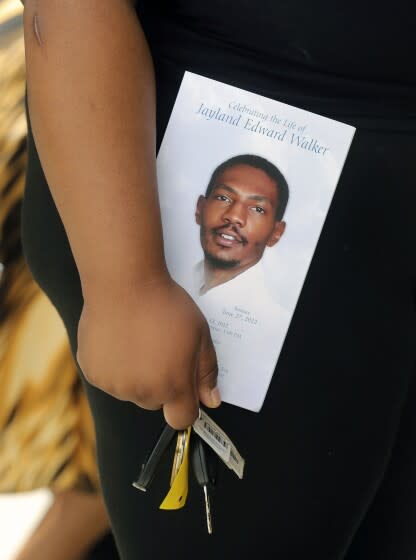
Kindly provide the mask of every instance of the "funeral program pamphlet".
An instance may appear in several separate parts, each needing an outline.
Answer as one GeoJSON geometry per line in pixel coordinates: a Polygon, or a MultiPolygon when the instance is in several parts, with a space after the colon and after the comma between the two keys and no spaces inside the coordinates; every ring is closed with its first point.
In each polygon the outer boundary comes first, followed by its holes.
{"type": "Polygon", "coordinates": [[[254,411],[261,410],[273,373],[278,374],[278,359],[326,216],[355,131],[352,126],[186,71],[173,109],[157,159],[158,183],[167,265],[171,275],[193,298],[207,319],[217,354],[219,370],[218,384],[223,401],[254,411]]]}

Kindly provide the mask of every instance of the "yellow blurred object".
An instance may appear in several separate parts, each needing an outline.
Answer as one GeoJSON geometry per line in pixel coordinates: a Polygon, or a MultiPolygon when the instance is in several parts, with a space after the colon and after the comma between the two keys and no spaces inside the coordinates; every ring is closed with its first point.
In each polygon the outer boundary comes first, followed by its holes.
{"type": "Polygon", "coordinates": [[[69,348],[66,331],[60,318],[47,298],[29,277],[24,265],[20,263],[9,299],[19,302],[0,329],[0,492],[25,491],[42,487],[51,487],[58,489],[98,487],[94,448],[94,433],[89,411],[69,348]]]}
{"type": "Polygon", "coordinates": [[[20,208],[23,195],[26,161],[26,120],[24,108],[25,80],[25,66],[21,19],[22,5],[16,0],[0,0],[0,259],[4,264],[4,271],[0,281],[0,492],[27,491],[46,486],[55,490],[78,489],[99,489],[95,452],[95,437],[92,419],[72,355],[64,326],[54,307],[32,278],[21,253],[20,238],[20,208]]]}
{"type": "Polygon", "coordinates": [[[0,24],[8,21],[13,17],[20,14],[22,11],[22,3],[18,0],[0,0],[0,24]]]}

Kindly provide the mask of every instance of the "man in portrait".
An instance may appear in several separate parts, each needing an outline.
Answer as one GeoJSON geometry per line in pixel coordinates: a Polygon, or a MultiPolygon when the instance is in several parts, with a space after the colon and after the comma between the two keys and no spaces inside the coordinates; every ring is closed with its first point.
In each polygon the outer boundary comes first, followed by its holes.
{"type": "Polygon", "coordinates": [[[224,285],[232,280],[233,290],[237,284],[249,289],[253,282],[258,283],[260,271],[258,265],[266,248],[270,248],[278,243],[285,231],[286,224],[283,218],[289,196],[289,189],[286,179],[276,166],[266,159],[256,155],[246,154],[233,157],[220,164],[213,172],[205,193],[198,198],[195,215],[196,222],[200,227],[200,242],[205,257],[194,269],[194,290],[199,297],[213,289],[224,285]]]}

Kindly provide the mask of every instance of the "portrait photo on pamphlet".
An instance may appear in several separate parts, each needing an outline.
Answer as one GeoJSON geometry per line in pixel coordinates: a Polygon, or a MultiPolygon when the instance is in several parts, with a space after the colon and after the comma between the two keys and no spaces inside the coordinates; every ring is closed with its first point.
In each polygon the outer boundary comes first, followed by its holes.
{"type": "Polygon", "coordinates": [[[158,184],[166,259],[170,274],[193,298],[206,317],[217,354],[219,370],[218,381],[223,401],[255,411],[261,410],[273,373],[278,374],[278,359],[354,133],[354,127],[186,71],[157,158],[158,184]]]}

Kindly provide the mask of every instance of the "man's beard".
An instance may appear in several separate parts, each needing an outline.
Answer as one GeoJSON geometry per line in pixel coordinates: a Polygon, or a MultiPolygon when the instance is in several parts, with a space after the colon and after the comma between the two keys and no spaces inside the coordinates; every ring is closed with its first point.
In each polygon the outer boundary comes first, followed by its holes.
{"type": "Polygon", "coordinates": [[[239,266],[241,261],[237,260],[225,260],[219,259],[208,252],[204,251],[205,258],[210,264],[213,268],[221,269],[223,270],[227,270],[232,269],[239,266]]]}

